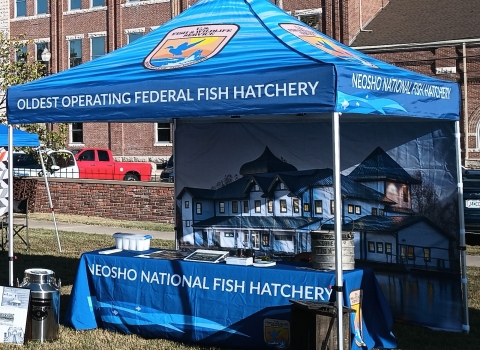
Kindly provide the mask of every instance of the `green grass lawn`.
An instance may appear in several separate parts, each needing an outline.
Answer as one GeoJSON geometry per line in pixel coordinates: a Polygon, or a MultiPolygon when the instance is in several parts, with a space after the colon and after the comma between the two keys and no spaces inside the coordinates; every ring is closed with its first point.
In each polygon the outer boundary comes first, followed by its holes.
{"type": "MultiPolygon", "coordinates": [[[[62,283],[61,294],[61,321],[67,305],[78,264],[80,255],[84,252],[103,248],[112,247],[116,244],[111,236],[105,235],[64,232],[59,233],[62,249],[62,253],[58,252],[57,239],[53,230],[36,230],[30,229],[31,250],[27,251],[21,241],[15,239],[15,247],[14,276],[22,281],[24,271],[29,268],[44,268],[53,270],[62,283]]],[[[432,330],[422,327],[395,322],[393,331],[398,340],[398,348],[404,350],[480,350],[480,268],[467,267],[468,282],[470,333],[456,333],[432,330]]],[[[148,340],[132,335],[125,335],[99,329],[84,331],[78,331],[61,325],[59,339],[50,343],[30,342],[23,347],[29,349],[46,349],[50,350],[79,349],[110,349],[114,350],[127,349],[135,350],[144,349],[205,349],[215,350],[228,348],[205,347],[183,344],[160,339],[148,340]]],[[[0,272],[0,285],[8,286],[8,251],[0,252],[0,272]]],[[[151,247],[166,248],[173,248],[173,241],[167,241],[152,239],[151,247]]],[[[0,349],[20,349],[17,345],[0,345],[0,349]]]]}

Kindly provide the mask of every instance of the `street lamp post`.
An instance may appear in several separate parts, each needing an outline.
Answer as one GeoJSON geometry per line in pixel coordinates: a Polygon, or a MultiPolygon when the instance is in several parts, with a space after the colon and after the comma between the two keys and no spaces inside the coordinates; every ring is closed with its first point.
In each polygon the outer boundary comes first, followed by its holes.
{"type": "MultiPolygon", "coordinates": [[[[49,62],[51,58],[51,52],[47,49],[49,48],[45,47],[41,55],[41,58],[43,62],[46,62],[46,71],[45,76],[48,76],[50,72],[50,66],[49,62]]],[[[53,126],[51,123],[47,123],[45,124],[46,128],[46,131],[49,132],[53,131],[53,126]]]]}
{"type": "Polygon", "coordinates": [[[47,76],[49,75],[49,71],[50,67],[49,66],[49,62],[51,58],[51,54],[49,50],[45,46],[45,48],[42,53],[41,56],[42,61],[47,63],[46,64],[47,68],[46,73],[45,75],[47,76]]]}

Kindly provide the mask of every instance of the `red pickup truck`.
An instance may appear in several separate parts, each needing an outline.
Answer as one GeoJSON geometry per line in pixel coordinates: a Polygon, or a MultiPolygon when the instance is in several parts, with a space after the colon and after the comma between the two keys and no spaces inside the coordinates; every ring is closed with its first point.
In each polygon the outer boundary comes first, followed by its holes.
{"type": "Polygon", "coordinates": [[[113,180],[136,181],[150,181],[152,172],[152,167],[151,163],[143,162],[116,162],[110,150],[101,148],[86,148],[78,151],[75,156],[79,170],[79,178],[102,179],[113,180]]]}

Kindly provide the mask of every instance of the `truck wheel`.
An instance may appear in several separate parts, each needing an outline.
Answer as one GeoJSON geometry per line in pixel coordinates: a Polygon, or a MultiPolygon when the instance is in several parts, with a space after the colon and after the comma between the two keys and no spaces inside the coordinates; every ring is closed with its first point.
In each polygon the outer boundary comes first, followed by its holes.
{"type": "Polygon", "coordinates": [[[126,174],[123,179],[125,181],[139,181],[140,179],[137,175],[133,174],[126,174]]]}

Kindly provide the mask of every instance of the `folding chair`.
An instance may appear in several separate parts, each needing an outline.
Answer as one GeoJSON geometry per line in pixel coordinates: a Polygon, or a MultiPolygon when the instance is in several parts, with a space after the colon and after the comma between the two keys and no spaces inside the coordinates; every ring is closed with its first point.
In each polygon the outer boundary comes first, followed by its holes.
{"type": "MultiPolygon", "coordinates": [[[[18,236],[28,249],[30,248],[29,242],[28,213],[28,198],[18,200],[12,200],[11,204],[13,207],[13,230],[14,232],[13,237],[18,236]],[[25,232],[25,240],[22,236],[24,230],[25,232]]],[[[2,234],[2,250],[5,250],[5,247],[8,242],[8,234],[9,218],[8,214],[3,217],[1,224],[2,234]]]]}

